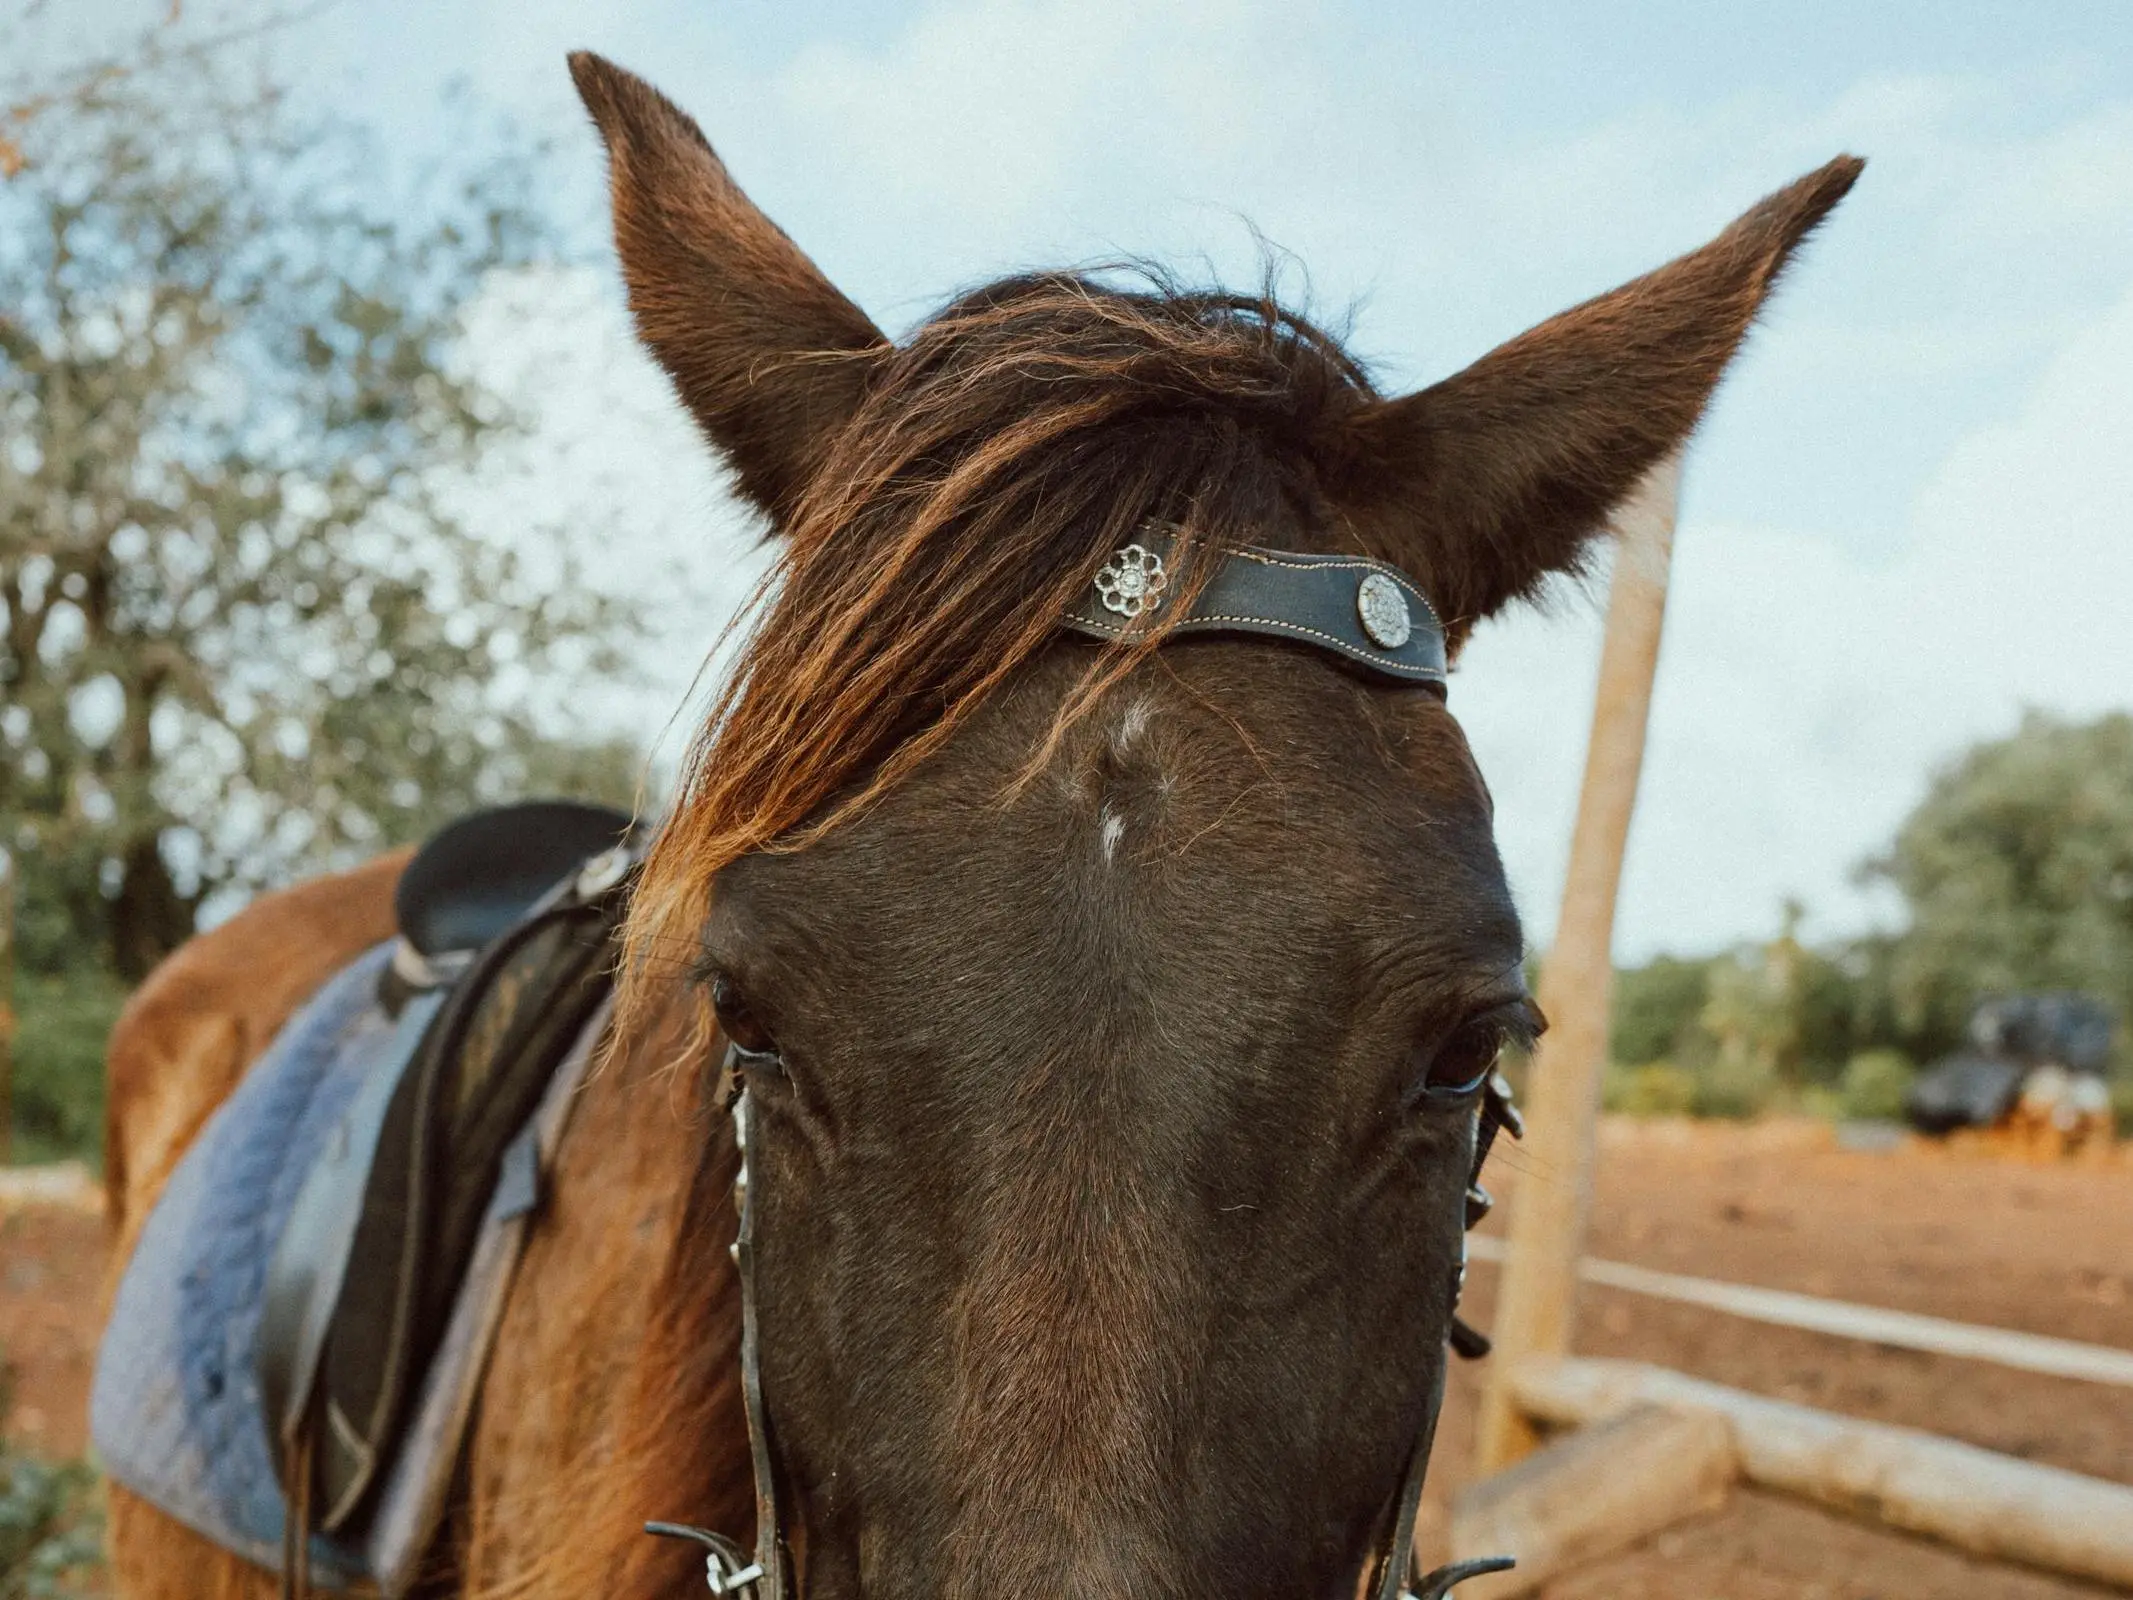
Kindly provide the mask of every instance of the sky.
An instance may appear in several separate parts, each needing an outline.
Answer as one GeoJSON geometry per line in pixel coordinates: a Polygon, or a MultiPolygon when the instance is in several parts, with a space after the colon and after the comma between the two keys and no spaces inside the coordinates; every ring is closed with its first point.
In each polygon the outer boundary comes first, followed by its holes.
{"type": "MultiPolygon", "coordinates": [[[[1357,0],[606,0],[346,0],[254,46],[316,105],[373,127],[385,159],[413,166],[464,131],[443,91],[455,79],[553,145],[551,200],[584,264],[495,286],[472,322],[467,358],[539,420],[475,514],[504,537],[529,492],[586,509],[614,577],[655,603],[639,652],[646,681],[595,700],[599,715],[668,741],[705,650],[761,565],[753,530],[628,333],[604,236],[599,147],[569,91],[564,52],[589,46],[646,75],[696,116],[743,186],[889,333],[902,333],[956,290],[1015,268],[1151,255],[1197,275],[1255,282],[1262,236],[1285,253],[1290,296],[1353,327],[1353,347],[1393,389],[1432,382],[1531,324],[1698,245],[1761,195],[1845,149],[1869,158],[1867,173],[1782,286],[1688,451],[1669,616],[1619,911],[1618,956],[1699,951],[1773,933],[1787,897],[1806,904],[1810,937],[1890,925],[1896,909],[1855,874],[1967,744],[2012,731],[2027,708],[2083,718],[2133,703],[2133,14],[2120,0],[1714,6],[1693,0],[1486,5],[1357,0]]],[[[1452,697],[1496,795],[1501,847],[1533,939],[1548,942],[1563,874],[1598,657],[1599,591],[1486,624],[1463,659],[1452,697]]],[[[166,10],[168,0],[68,0],[57,47],[91,48],[166,10]]]]}

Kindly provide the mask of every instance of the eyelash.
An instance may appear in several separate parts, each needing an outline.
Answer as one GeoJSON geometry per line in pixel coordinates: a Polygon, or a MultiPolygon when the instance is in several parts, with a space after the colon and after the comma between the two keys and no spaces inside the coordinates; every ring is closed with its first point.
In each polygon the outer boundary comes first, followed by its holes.
{"type": "Polygon", "coordinates": [[[1466,1019],[1442,1039],[1423,1068],[1417,1098],[1442,1103],[1466,1100],[1481,1089],[1496,1068],[1506,1048],[1531,1048],[1540,1030],[1539,1017],[1529,1001],[1519,1001],[1466,1019]],[[1438,1068],[1450,1058],[1457,1065],[1454,1048],[1469,1035],[1479,1047],[1472,1058],[1482,1063],[1470,1074],[1463,1074],[1451,1083],[1437,1082],[1438,1068]]]}

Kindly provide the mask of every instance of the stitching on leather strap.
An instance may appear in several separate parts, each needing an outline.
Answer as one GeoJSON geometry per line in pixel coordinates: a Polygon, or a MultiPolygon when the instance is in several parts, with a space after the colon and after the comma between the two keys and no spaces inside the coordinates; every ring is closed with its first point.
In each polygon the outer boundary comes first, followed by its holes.
{"type": "MultiPolygon", "coordinates": [[[[1256,624],[1317,638],[1345,651],[1359,653],[1358,648],[1349,640],[1288,619],[1262,617],[1244,614],[1210,614],[1189,617],[1180,627],[1194,622],[1256,624]]],[[[1383,660],[1394,666],[1404,665],[1388,651],[1381,654],[1370,654],[1363,658],[1374,661],[1383,660]]]]}
{"type": "Polygon", "coordinates": [[[1430,600],[1408,576],[1388,564],[1365,558],[1334,556],[1309,560],[1284,557],[1247,545],[1231,552],[1232,556],[1283,570],[1308,571],[1356,571],[1366,573],[1381,573],[1393,581],[1412,599],[1419,602],[1441,632],[1444,625],[1430,600]]]}
{"type": "MultiPolygon", "coordinates": [[[[1429,664],[1404,661],[1392,652],[1367,650],[1344,638],[1286,619],[1243,614],[1191,614],[1172,626],[1172,631],[1180,633],[1196,627],[1227,624],[1259,626],[1320,641],[1349,657],[1377,666],[1388,672],[1419,675],[1433,679],[1442,676],[1441,669],[1429,664]]],[[[1068,618],[1075,626],[1093,631],[1113,640],[1125,637],[1125,630],[1077,612],[1069,612],[1068,618]]]]}

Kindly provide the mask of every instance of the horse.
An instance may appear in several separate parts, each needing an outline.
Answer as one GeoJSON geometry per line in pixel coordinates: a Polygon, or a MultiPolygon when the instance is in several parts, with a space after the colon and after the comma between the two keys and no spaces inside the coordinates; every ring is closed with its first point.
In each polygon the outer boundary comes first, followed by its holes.
{"type": "MultiPolygon", "coordinates": [[[[1441,1387],[1462,1257],[1462,1211],[1493,1063],[1543,1025],[1522,983],[1523,935],[1493,839],[1493,801],[1448,702],[1428,684],[1387,682],[1304,642],[1170,628],[1226,557],[1256,549],[1376,565],[1423,595],[1454,658],[1477,624],[1591,562],[1613,508],[1684,444],[1780,272],[1861,171],[1845,156],[1767,197],[1700,249],[1535,327],[1432,386],[1388,397],[1334,337],[1276,300],[1109,272],[1034,272],[987,284],[892,342],[744,195],[690,116],[626,70],[579,53],[570,70],[608,154],[615,238],[637,331],[777,544],[776,569],[636,885],[606,1059],[587,1081],[512,1293],[464,1452],[462,1493],[436,1555],[435,1594],[552,1600],[679,1595],[703,1583],[702,1552],[640,1531],[646,1517],[746,1532],[755,1519],[742,1323],[753,1316],[782,1536],[813,1600],[971,1600],[996,1594],[1350,1597],[1378,1557],[1441,1387]],[[1106,640],[1060,627],[1099,571],[1162,530],[1176,605],[1106,640]],[[731,1193],[743,1156],[722,1103],[745,1096],[754,1279],[743,1296],[731,1193]]],[[[139,991],[112,1036],[108,1170],[121,1259],[181,1151],[303,996],[390,929],[392,858],[267,898],[181,948],[139,991]]],[[[108,1529],[115,1591],[131,1600],[268,1596],[276,1581],[113,1486],[108,1529]]]]}

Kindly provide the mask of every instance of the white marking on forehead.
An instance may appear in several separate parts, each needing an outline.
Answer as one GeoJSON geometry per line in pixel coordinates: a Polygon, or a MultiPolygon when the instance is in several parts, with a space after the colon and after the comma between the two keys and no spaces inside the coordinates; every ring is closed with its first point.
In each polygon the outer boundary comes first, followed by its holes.
{"type": "Polygon", "coordinates": [[[1114,753],[1123,755],[1130,745],[1145,734],[1152,715],[1152,705],[1146,697],[1136,697],[1125,709],[1113,730],[1111,742],[1114,753]]]}
{"type": "MultiPolygon", "coordinates": [[[[1107,758],[1115,771],[1129,762],[1137,773],[1152,765],[1146,751],[1136,752],[1133,746],[1144,741],[1153,717],[1154,705],[1150,698],[1140,694],[1127,702],[1109,729],[1107,758]]],[[[1099,807],[1099,833],[1101,857],[1106,866],[1114,864],[1126,829],[1127,817],[1124,808],[1115,799],[1105,798],[1099,807]]],[[[1169,774],[1155,774],[1158,789],[1167,790],[1170,782],[1169,774]]]]}

